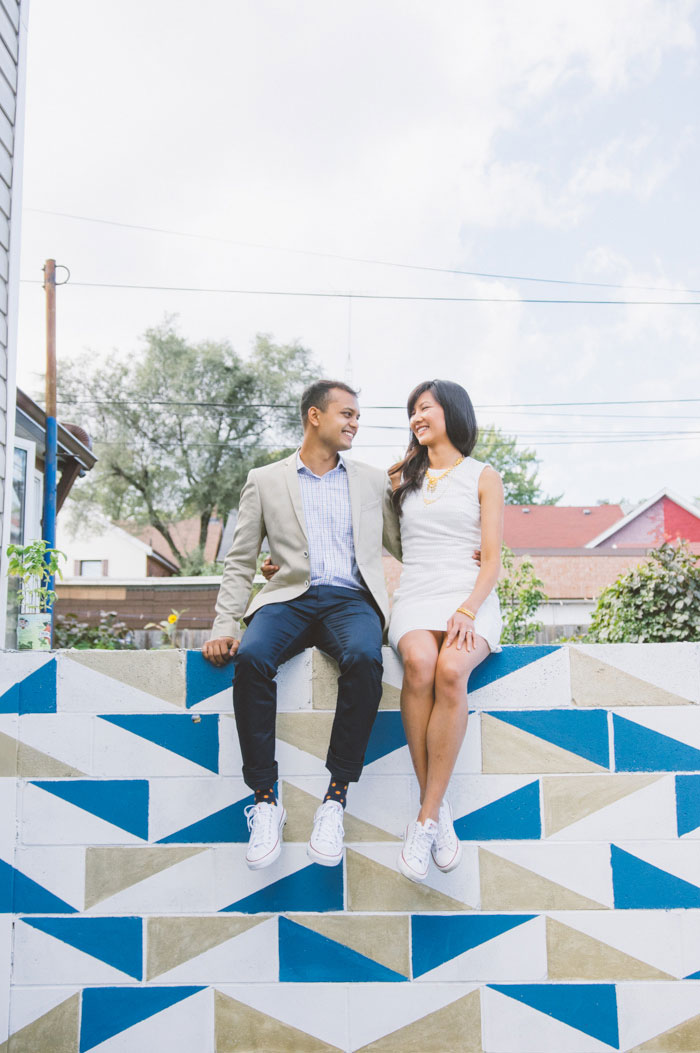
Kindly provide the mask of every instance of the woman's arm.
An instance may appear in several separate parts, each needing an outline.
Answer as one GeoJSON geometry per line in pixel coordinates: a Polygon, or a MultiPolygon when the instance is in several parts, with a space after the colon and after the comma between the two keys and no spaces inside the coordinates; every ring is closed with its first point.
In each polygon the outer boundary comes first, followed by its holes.
{"type": "MultiPolygon", "coordinates": [[[[479,573],[473,589],[460,605],[476,615],[481,605],[493,589],[498,579],[501,567],[501,552],[503,533],[504,505],[504,495],[502,482],[499,474],[487,465],[482,471],[479,480],[478,494],[481,508],[481,563],[479,573]]],[[[466,632],[473,627],[474,621],[467,615],[457,612],[448,620],[446,643],[448,647],[456,637],[460,648],[466,632]]]]}

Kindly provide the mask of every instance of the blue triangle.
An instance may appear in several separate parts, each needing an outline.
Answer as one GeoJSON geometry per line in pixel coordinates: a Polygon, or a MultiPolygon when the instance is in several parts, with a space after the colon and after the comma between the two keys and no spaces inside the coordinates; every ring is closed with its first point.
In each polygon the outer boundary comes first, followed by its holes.
{"type": "Polygon", "coordinates": [[[200,986],[187,987],[130,987],[84,988],[82,995],[80,1053],[84,1053],[95,1046],[204,989],[200,986]]]}
{"type": "Polygon", "coordinates": [[[222,667],[217,667],[205,659],[200,651],[188,650],[186,660],[186,707],[189,708],[221,692],[232,688],[233,673],[234,667],[232,662],[222,667]]]}
{"type": "Polygon", "coordinates": [[[341,911],[343,907],[343,866],[327,867],[316,864],[311,864],[262,888],[256,892],[223,908],[222,911],[249,913],[292,911],[322,912],[329,911],[341,911]]]}
{"type": "Polygon", "coordinates": [[[468,683],[468,688],[470,692],[474,691],[498,680],[545,657],[553,652],[561,649],[560,645],[529,645],[525,646],[507,645],[500,652],[490,655],[472,671],[468,683]]]}
{"type": "Polygon", "coordinates": [[[142,918],[133,917],[73,917],[69,918],[25,918],[25,923],[139,980],[143,978],[142,918]]]}
{"type": "Polygon", "coordinates": [[[130,833],[147,840],[148,835],[149,785],[148,780],[80,780],[72,779],[57,781],[35,781],[34,785],[130,833]]]}
{"type": "Polygon", "coordinates": [[[614,984],[543,983],[539,984],[488,984],[491,988],[617,1049],[619,1045],[616,992],[614,984]]]}
{"type": "Polygon", "coordinates": [[[0,913],[44,914],[75,913],[76,909],[12,866],[0,859],[0,913]]]}
{"type": "Polygon", "coordinates": [[[160,839],[157,843],[201,843],[208,844],[246,842],[250,836],[244,810],[246,806],[254,803],[254,794],[247,797],[211,814],[192,824],[160,839]]]}
{"type": "Polygon", "coordinates": [[[635,722],[613,714],[614,746],[616,769],[620,771],[700,771],[700,750],[688,745],[673,738],[647,728],[635,722]]]}
{"type": "Polygon", "coordinates": [[[621,849],[615,845],[611,845],[611,857],[613,881],[614,903],[615,909],[666,909],[700,907],[700,889],[695,885],[665,871],[621,849]]]}
{"type": "Polygon", "coordinates": [[[484,915],[477,914],[468,916],[413,915],[411,919],[412,935],[412,962],[414,979],[465,952],[533,919],[537,915],[484,915]]]}
{"type": "Polygon", "coordinates": [[[675,780],[676,792],[676,805],[678,838],[685,834],[700,827],[700,775],[678,775],[675,780]]]}
{"type": "Polygon", "coordinates": [[[454,827],[458,837],[462,840],[477,840],[539,839],[541,835],[539,780],[529,784],[465,815],[455,821],[454,827]]]}
{"type": "Polygon", "coordinates": [[[400,711],[378,711],[370,736],[365,755],[365,764],[369,764],[378,759],[406,745],[406,741],[400,711]]]}
{"type": "Polygon", "coordinates": [[[346,983],[357,982],[405,982],[407,977],[340,943],[283,917],[279,917],[279,982],[323,983],[332,982],[346,983]]]}
{"type": "Polygon", "coordinates": [[[198,723],[194,723],[190,716],[177,714],[129,714],[125,715],[102,715],[100,719],[110,722],[138,736],[148,740],[211,771],[218,772],[219,739],[218,734],[218,714],[203,714],[198,723]]]}
{"type": "Polygon", "coordinates": [[[691,974],[683,978],[684,979],[695,980],[700,979],[700,971],[691,974]]]}
{"type": "Polygon", "coordinates": [[[56,695],[56,662],[55,658],[45,663],[11,687],[0,696],[0,713],[55,713],[57,708],[56,695]]]}
{"type": "Polygon", "coordinates": [[[610,761],[607,714],[605,710],[542,710],[534,711],[489,712],[489,716],[508,723],[540,738],[604,767],[609,767],[610,761]]]}

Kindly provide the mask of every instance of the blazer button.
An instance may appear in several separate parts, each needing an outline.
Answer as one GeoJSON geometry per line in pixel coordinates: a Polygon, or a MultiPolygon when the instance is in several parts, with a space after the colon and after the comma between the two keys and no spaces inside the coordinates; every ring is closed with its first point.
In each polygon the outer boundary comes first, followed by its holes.
{"type": "Polygon", "coordinates": [[[309,585],[309,581],[308,579],[304,581],[304,584],[307,588],[309,585]]]}
{"type": "Polygon", "coordinates": [[[307,559],[309,554],[308,551],[304,551],[303,553],[303,557],[307,559]]]}

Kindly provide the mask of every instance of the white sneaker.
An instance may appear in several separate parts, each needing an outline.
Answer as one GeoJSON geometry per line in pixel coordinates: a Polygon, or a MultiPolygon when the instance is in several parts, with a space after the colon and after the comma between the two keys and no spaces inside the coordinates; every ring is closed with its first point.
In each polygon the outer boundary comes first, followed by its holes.
{"type": "Polygon", "coordinates": [[[343,822],[343,807],[337,802],[330,800],[320,805],[315,814],[313,829],[307,847],[307,854],[310,859],[325,866],[335,866],[342,860],[344,831],[343,822]]]}
{"type": "Polygon", "coordinates": [[[273,863],[280,856],[282,830],[286,820],[286,811],[279,803],[271,804],[263,802],[257,804],[248,805],[244,810],[250,832],[249,844],[245,859],[250,870],[262,869],[273,863]]]}
{"type": "Polygon", "coordinates": [[[446,797],[442,802],[439,812],[437,833],[431,851],[433,861],[438,869],[445,873],[452,871],[460,864],[462,856],[462,845],[454,830],[452,812],[449,802],[446,797]]]}
{"type": "Polygon", "coordinates": [[[430,861],[431,849],[439,826],[433,819],[426,819],[424,825],[417,821],[410,824],[406,829],[403,847],[398,858],[398,868],[403,875],[414,882],[422,882],[427,874],[430,861]]]}

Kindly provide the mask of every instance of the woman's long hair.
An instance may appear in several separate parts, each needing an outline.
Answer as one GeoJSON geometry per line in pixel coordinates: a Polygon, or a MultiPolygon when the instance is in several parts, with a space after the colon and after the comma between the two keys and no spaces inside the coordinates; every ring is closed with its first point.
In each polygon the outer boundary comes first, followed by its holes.
{"type": "MultiPolygon", "coordinates": [[[[436,379],[418,384],[410,394],[407,401],[407,411],[410,419],[420,396],[428,390],[442,408],[444,412],[447,437],[465,458],[474,450],[478,437],[478,428],[472,402],[466,390],[460,385],[454,382],[436,379]]],[[[396,511],[400,514],[403,501],[408,493],[421,488],[428,465],[428,450],[418,442],[416,436],[412,433],[406,453],[403,459],[389,469],[389,476],[400,481],[393,492],[392,499],[396,511]]]]}

